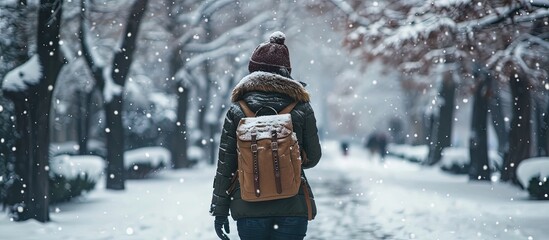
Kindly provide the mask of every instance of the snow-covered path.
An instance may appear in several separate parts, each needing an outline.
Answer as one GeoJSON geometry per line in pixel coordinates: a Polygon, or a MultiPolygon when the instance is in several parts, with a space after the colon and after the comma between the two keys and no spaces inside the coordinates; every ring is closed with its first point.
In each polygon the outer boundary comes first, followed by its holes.
{"type": "MultiPolygon", "coordinates": [[[[499,239],[549,239],[549,231],[546,226],[549,221],[549,202],[527,200],[527,193],[504,184],[468,183],[466,177],[446,175],[435,169],[427,168],[390,158],[383,166],[361,149],[352,148],[349,157],[340,156],[336,143],[326,143],[323,158],[317,167],[307,171],[316,199],[319,210],[316,220],[310,222],[307,239],[499,239]]],[[[213,175],[215,170],[212,166],[199,166],[191,170],[166,171],[151,179],[127,181],[127,191],[121,192],[106,191],[101,187],[82,198],[72,202],[54,206],[51,216],[52,222],[44,224],[33,221],[12,224],[5,214],[0,220],[0,239],[76,239],[80,240],[91,239],[217,239],[212,229],[213,219],[208,213],[213,175]]],[[[238,239],[235,222],[231,220],[231,239],[238,239]]]]}
{"type": "MultiPolygon", "coordinates": [[[[326,189],[346,193],[338,196],[317,195],[322,205],[316,221],[311,223],[310,234],[317,232],[320,237],[311,239],[352,239],[506,239],[549,239],[549,202],[528,200],[528,193],[508,184],[469,182],[467,176],[453,176],[442,172],[437,168],[424,167],[390,157],[383,165],[378,158],[355,146],[350,152],[350,156],[344,157],[332,150],[327,150],[322,166],[309,174],[310,181],[321,195],[326,189]],[[347,189],[338,189],[330,187],[337,182],[348,182],[347,189]],[[355,209],[352,213],[347,209],[355,209]]],[[[336,143],[328,143],[326,149],[337,149],[336,143]]]]}

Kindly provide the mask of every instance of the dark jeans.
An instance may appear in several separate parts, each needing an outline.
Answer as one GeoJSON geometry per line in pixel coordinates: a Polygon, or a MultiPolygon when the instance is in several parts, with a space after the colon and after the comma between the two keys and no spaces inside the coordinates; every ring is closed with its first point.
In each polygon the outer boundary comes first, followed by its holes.
{"type": "Polygon", "coordinates": [[[243,218],[237,220],[237,225],[239,237],[243,240],[301,240],[305,237],[307,229],[308,221],[306,217],[263,217],[261,218],[243,218]]]}

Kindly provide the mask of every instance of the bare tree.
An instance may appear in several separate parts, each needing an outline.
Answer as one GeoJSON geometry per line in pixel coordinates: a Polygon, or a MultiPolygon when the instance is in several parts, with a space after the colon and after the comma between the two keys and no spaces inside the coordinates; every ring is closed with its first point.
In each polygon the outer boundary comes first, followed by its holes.
{"type": "Polygon", "coordinates": [[[471,134],[469,138],[469,147],[471,162],[470,160],[469,179],[472,180],[481,180],[490,181],[490,177],[491,175],[489,166],[490,166],[488,159],[488,136],[487,132],[488,128],[488,111],[490,96],[492,94],[493,80],[488,74],[486,70],[482,68],[478,68],[475,72],[475,78],[479,78],[474,85],[473,107],[473,111],[471,123],[471,134]]]}
{"type": "Polygon", "coordinates": [[[20,221],[32,218],[42,222],[49,221],[49,186],[48,182],[49,166],[50,117],[52,93],[60,71],[64,64],[63,56],[59,48],[62,10],[62,0],[41,0],[39,8],[36,41],[36,54],[24,64],[16,68],[6,75],[3,85],[4,94],[14,102],[17,119],[17,130],[21,137],[17,145],[19,152],[16,165],[16,181],[11,190],[11,194],[19,200],[12,208],[14,219],[20,221]]]}
{"type": "MultiPolygon", "coordinates": [[[[29,32],[30,27],[36,23],[27,21],[35,16],[29,15],[37,10],[36,5],[28,6],[25,1],[14,1],[0,4],[0,17],[3,21],[3,30],[0,34],[0,38],[5,40],[0,42],[0,51],[3,55],[0,59],[0,79],[3,79],[6,74],[11,70],[27,61],[29,57],[28,45],[31,44],[29,40],[31,35],[35,35],[35,32],[29,32]]],[[[9,190],[13,185],[12,179],[16,178],[13,167],[18,163],[18,167],[25,163],[26,158],[23,151],[12,151],[18,139],[13,117],[14,113],[13,105],[0,90],[0,138],[2,142],[0,145],[0,179],[0,201],[4,202],[4,207],[13,205],[22,201],[21,199],[13,199],[21,194],[14,195],[8,194],[9,190]],[[18,160],[15,160],[16,156],[18,160]]]]}
{"type": "Polygon", "coordinates": [[[133,55],[137,45],[137,39],[140,25],[147,7],[148,0],[135,0],[131,6],[126,25],[122,41],[120,47],[114,54],[111,65],[106,64],[94,51],[93,43],[91,39],[90,28],[86,20],[85,14],[87,9],[86,0],[81,0],[82,14],[80,31],[81,37],[82,53],[85,58],[93,77],[96,81],[99,89],[103,94],[106,117],[106,126],[105,130],[107,137],[107,189],[122,190],[125,188],[124,148],[124,128],[122,122],[122,116],[123,96],[121,94],[128,76],[133,59],[133,55]]]}

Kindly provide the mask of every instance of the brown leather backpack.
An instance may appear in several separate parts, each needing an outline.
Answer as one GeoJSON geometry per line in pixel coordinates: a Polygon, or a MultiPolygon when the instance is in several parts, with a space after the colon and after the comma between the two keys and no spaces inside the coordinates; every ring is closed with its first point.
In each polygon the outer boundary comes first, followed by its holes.
{"type": "Polygon", "coordinates": [[[295,102],[291,104],[278,113],[272,109],[276,115],[256,116],[257,112],[253,113],[244,101],[238,101],[246,117],[241,119],[237,128],[238,174],[238,178],[241,190],[241,198],[246,201],[254,202],[271,200],[292,197],[298,193],[301,182],[301,159],[299,146],[296,135],[293,131],[292,119],[289,113],[296,104],[295,102]]]}

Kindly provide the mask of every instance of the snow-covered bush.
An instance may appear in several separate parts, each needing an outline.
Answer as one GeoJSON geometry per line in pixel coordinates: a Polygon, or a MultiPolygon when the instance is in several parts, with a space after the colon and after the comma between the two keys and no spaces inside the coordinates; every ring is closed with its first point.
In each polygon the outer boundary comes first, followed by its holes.
{"type": "Polygon", "coordinates": [[[445,171],[457,174],[467,174],[469,170],[470,162],[469,153],[469,149],[463,148],[448,147],[443,149],[442,154],[441,152],[440,168],[445,171]]]}
{"type": "MultiPolygon", "coordinates": [[[[66,141],[68,142],[50,143],[50,156],[53,157],[60,155],[78,155],[79,147],[78,143],[74,141],[66,141]]],[[[88,144],[88,154],[93,155],[101,156],[102,157],[106,157],[106,150],[104,142],[96,140],[89,140],[87,146],[88,144]]]]}
{"type": "Polygon", "coordinates": [[[175,112],[176,106],[176,100],[175,96],[166,94],[161,92],[151,92],[154,88],[152,80],[146,77],[141,76],[135,76],[129,79],[125,90],[127,93],[125,98],[127,99],[124,114],[124,124],[127,128],[124,133],[126,137],[125,144],[126,149],[135,149],[144,147],[155,146],[167,141],[167,134],[173,132],[177,117],[175,112]]]}
{"type": "Polygon", "coordinates": [[[196,146],[189,146],[187,151],[188,159],[191,163],[195,164],[202,160],[203,160],[205,154],[203,148],[196,146]]]}
{"type": "Polygon", "coordinates": [[[409,161],[413,162],[417,162],[419,163],[424,161],[427,157],[429,149],[427,145],[415,145],[417,146],[409,145],[403,145],[389,144],[388,149],[388,154],[402,158],[406,159],[409,161]]]}
{"type": "Polygon", "coordinates": [[[170,166],[171,162],[171,153],[166,149],[162,147],[146,147],[127,151],[124,154],[124,165],[127,172],[127,177],[131,179],[139,178],[143,178],[150,174],[155,172],[160,169],[170,166]]]}
{"type": "MultiPolygon", "coordinates": [[[[460,147],[448,147],[443,150],[441,159],[440,164],[441,169],[445,171],[457,174],[467,174],[469,170],[470,166],[470,154],[468,148],[460,147]]],[[[492,172],[496,171],[500,169],[502,164],[502,159],[496,151],[490,150],[488,153],[489,166],[492,172]]]]}
{"type": "Polygon", "coordinates": [[[8,185],[7,183],[10,175],[13,174],[13,170],[9,166],[14,160],[14,153],[13,148],[15,145],[16,136],[14,128],[13,118],[9,117],[12,115],[12,110],[7,101],[0,92],[0,202],[4,202],[4,201],[7,196],[7,189],[8,185]]]}
{"type": "Polygon", "coordinates": [[[517,169],[517,175],[518,179],[522,185],[529,193],[532,198],[539,199],[549,200],[549,184],[548,180],[549,176],[549,157],[540,157],[536,158],[532,158],[524,160],[520,163],[517,169]]]}
{"type": "Polygon", "coordinates": [[[60,155],[50,159],[50,202],[60,202],[69,200],[93,189],[103,173],[104,167],[104,161],[101,157],[95,156],[80,156],[60,155]]]}

